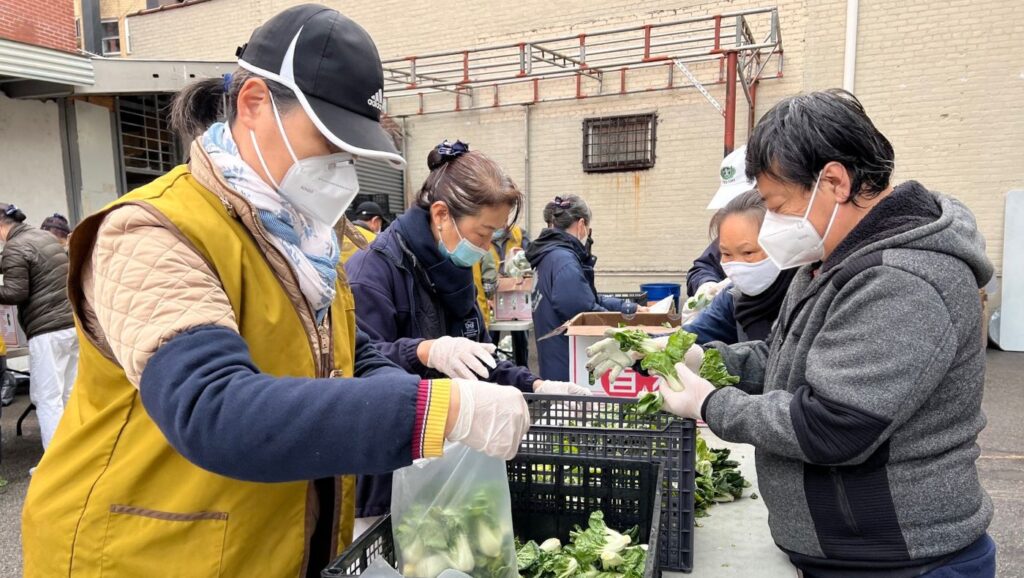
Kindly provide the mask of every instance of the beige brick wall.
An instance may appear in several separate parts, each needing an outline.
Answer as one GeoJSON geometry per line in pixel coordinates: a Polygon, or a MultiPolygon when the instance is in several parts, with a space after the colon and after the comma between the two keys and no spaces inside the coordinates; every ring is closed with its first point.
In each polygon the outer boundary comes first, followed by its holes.
{"type": "MultiPolygon", "coordinates": [[[[544,203],[558,193],[583,194],[593,206],[600,289],[629,291],[640,280],[681,280],[684,269],[707,243],[707,202],[717,186],[717,167],[722,154],[723,121],[695,90],[685,90],[542,104],[531,106],[529,143],[526,134],[526,109],[520,106],[481,111],[418,115],[418,100],[389,99],[389,113],[405,119],[409,168],[406,193],[413,193],[424,179],[426,150],[444,138],[461,138],[500,161],[529,196],[529,232],[537,235],[544,203]],[[653,169],[634,173],[584,174],[581,167],[582,121],[588,116],[658,112],[657,164],[653,169]]],[[[1004,191],[1024,184],[1024,53],[1018,49],[1024,4],[1017,2],[969,3],[963,0],[939,3],[922,0],[878,0],[861,4],[856,92],[897,149],[897,181],[913,178],[961,198],[977,213],[993,259],[1000,262],[1004,191]]],[[[785,75],[759,86],[757,115],[782,98],[793,93],[838,86],[842,83],[846,1],[840,0],[759,2],[755,0],[689,2],[601,0],[478,2],[472,10],[440,10],[434,5],[393,0],[359,4],[327,0],[371,31],[384,58],[483,46],[774,5],[779,7],[785,56],[785,75]]],[[[131,18],[133,57],[229,59],[255,26],[295,0],[212,0],[189,7],[131,18]],[[220,24],[231,20],[233,34],[220,24]]],[[[454,109],[454,98],[444,94],[425,98],[426,112],[454,109]]],[[[572,94],[571,80],[542,83],[543,94],[572,94]]],[[[629,83],[653,82],[659,71],[630,76],[629,83]]],[[[463,107],[487,103],[492,95],[480,90],[474,103],[463,100],[463,107]]],[[[737,121],[737,144],[745,141],[745,114],[737,121]]],[[[702,80],[714,81],[717,67],[696,70],[702,80]]],[[[516,88],[502,88],[501,102],[516,101],[516,88]]],[[[725,86],[715,83],[708,90],[724,103],[725,86]]]]}

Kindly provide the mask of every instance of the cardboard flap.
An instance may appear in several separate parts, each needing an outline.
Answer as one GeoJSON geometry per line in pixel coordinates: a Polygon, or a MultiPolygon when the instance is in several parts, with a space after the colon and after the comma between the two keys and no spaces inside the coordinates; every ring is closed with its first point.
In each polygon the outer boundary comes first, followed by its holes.
{"type": "Polygon", "coordinates": [[[672,332],[680,326],[680,319],[678,315],[672,316],[668,314],[650,313],[636,313],[631,319],[627,319],[619,312],[588,312],[579,314],[557,329],[558,334],[565,333],[569,335],[598,336],[603,335],[608,329],[623,326],[633,329],[640,329],[652,335],[664,335],[672,332]]]}

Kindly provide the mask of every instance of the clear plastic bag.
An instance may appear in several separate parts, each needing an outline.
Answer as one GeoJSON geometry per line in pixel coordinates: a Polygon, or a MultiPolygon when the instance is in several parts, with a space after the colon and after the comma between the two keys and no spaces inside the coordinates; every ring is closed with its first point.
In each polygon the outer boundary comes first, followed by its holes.
{"type": "Polygon", "coordinates": [[[396,555],[402,575],[408,578],[436,578],[447,569],[457,570],[478,578],[514,578],[518,577],[511,510],[511,503],[505,462],[472,450],[460,444],[448,445],[443,457],[418,463],[394,473],[391,510],[396,555]]]}

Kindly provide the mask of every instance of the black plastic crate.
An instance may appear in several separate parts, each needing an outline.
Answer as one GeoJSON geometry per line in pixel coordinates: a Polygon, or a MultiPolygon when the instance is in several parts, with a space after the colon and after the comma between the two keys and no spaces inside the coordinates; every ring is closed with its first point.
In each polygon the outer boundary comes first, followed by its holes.
{"type": "Polygon", "coordinates": [[[693,556],[696,426],[693,420],[679,418],[663,413],[642,417],[632,415],[628,408],[637,400],[605,397],[570,397],[527,394],[532,424],[519,449],[520,455],[573,455],[590,459],[612,458],[655,461],[663,466],[663,486],[658,546],[661,571],[692,572],[693,556]]]}
{"type": "MultiPolygon", "coordinates": [[[[639,525],[641,536],[647,536],[648,552],[644,578],[660,578],[658,563],[658,534],[663,470],[656,462],[618,459],[595,460],[573,456],[550,455],[545,456],[518,456],[507,464],[515,533],[522,541],[533,540],[540,542],[555,536],[567,544],[570,531],[577,525],[585,527],[592,512],[601,510],[609,527],[622,531],[639,525]]],[[[394,567],[396,562],[390,516],[385,516],[341,554],[322,574],[322,578],[360,575],[375,559],[382,558],[394,567]]]]}
{"type": "Polygon", "coordinates": [[[631,292],[609,293],[601,292],[603,293],[599,293],[600,296],[611,297],[633,302],[640,306],[647,306],[647,292],[631,292]]]}

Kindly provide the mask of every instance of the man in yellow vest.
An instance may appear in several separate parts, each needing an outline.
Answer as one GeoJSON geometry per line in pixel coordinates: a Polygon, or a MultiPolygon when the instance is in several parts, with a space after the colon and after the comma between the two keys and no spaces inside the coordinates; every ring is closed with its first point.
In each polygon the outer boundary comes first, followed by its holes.
{"type": "Polygon", "coordinates": [[[25,577],[315,577],[351,542],[356,474],[387,473],[423,457],[440,456],[446,439],[506,459],[514,455],[529,423],[527,404],[516,388],[456,379],[424,380],[389,363],[356,328],[352,293],[338,264],[339,249],[332,230],[358,190],[353,155],[403,162],[378,122],[384,81],[378,54],[367,32],[335,10],[309,3],[291,8],[265,22],[239,51],[239,68],[230,79],[203,80],[179,92],[171,109],[175,127],[191,143],[190,161],[85,220],[72,236],[68,288],[81,344],[78,377],[62,421],[29,486],[22,518],[25,577]]]}
{"type": "MultiPolygon", "coordinates": [[[[365,241],[365,246],[369,246],[376,238],[383,228],[385,223],[385,215],[379,204],[371,201],[360,203],[355,212],[354,232],[362,236],[365,241]]],[[[341,263],[346,263],[351,256],[362,247],[358,246],[352,239],[345,237],[342,242],[341,263]]]]}

